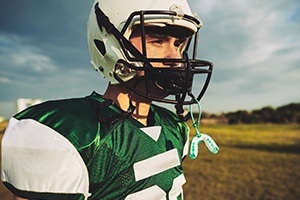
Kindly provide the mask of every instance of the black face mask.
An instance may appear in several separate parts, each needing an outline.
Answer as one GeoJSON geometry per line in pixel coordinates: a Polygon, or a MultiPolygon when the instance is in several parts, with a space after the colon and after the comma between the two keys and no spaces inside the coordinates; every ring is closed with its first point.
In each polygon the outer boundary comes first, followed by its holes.
{"type": "Polygon", "coordinates": [[[181,71],[171,71],[171,72],[166,70],[164,71],[157,70],[149,72],[150,81],[152,81],[156,83],[157,87],[158,87],[164,90],[170,95],[179,95],[184,93],[191,92],[193,77],[191,77],[187,76],[187,72],[181,71]]]}

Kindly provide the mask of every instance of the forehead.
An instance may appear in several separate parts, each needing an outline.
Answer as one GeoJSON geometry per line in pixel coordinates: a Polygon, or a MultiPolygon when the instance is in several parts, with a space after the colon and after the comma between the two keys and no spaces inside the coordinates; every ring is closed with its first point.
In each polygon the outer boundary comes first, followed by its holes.
{"type": "MultiPolygon", "coordinates": [[[[178,38],[182,38],[189,37],[193,35],[193,33],[192,31],[185,28],[180,27],[176,26],[169,26],[167,25],[162,27],[156,26],[145,26],[145,34],[148,35],[161,35],[170,36],[178,38]]],[[[130,37],[136,37],[141,36],[142,32],[142,27],[140,25],[133,27],[132,33],[130,37]]]]}

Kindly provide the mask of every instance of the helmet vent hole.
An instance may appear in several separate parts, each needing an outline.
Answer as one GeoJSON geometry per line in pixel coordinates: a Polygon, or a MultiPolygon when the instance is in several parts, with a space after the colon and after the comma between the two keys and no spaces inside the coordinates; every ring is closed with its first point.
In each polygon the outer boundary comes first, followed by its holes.
{"type": "Polygon", "coordinates": [[[102,41],[95,39],[94,42],[96,46],[100,53],[104,56],[106,53],[105,45],[104,45],[103,41],[102,41]]]}

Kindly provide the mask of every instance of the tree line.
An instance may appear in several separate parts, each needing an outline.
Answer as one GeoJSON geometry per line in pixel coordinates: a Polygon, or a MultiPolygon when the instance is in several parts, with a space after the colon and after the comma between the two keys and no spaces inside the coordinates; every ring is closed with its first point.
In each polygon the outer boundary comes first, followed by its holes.
{"type": "Polygon", "coordinates": [[[219,115],[211,114],[205,112],[202,114],[202,118],[225,118],[229,125],[230,124],[239,124],[243,123],[244,124],[267,123],[282,124],[295,123],[300,124],[300,103],[290,103],[292,104],[285,105],[280,107],[274,108],[270,106],[264,107],[263,108],[251,111],[241,110],[234,112],[223,113],[219,115]]]}

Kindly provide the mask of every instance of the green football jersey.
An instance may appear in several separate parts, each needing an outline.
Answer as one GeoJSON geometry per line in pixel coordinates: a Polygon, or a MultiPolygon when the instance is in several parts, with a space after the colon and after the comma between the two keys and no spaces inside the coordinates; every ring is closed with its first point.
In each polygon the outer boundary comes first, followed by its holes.
{"type": "Polygon", "coordinates": [[[133,200],[144,200],[183,199],[182,186],[185,182],[182,165],[182,161],[188,150],[188,127],[178,119],[176,115],[167,109],[152,105],[148,121],[151,125],[145,126],[120,109],[97,93],[94,92],[90,95],[84,98],[50,101],[29,108],[11,118],[2,142],[2,165],[1,178],[5,185],[16,195],[31,199],[67,199],[116,200],[120,199],[133,200]]]}

